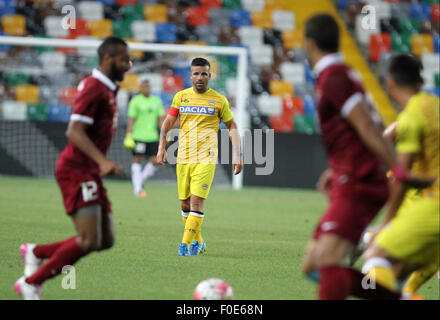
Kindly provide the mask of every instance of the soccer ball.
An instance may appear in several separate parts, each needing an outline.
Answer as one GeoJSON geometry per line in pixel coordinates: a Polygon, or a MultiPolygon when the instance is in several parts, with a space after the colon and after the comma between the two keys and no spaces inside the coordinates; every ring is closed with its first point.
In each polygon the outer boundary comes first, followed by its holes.
{"type": "Polygon", "coordinates": [[[221,279],[215,278],[211,278],[202,281],[197,285],[194,291],[194,300],[233,300],[233,291],[231,287],[230,287],[228,283],[221,279]]]}

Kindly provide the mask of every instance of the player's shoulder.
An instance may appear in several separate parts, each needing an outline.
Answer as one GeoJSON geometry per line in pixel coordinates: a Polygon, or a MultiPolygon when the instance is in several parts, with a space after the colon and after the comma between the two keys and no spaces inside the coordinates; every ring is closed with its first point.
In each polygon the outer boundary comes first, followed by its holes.
{"type": "Polygon", "coordinates": [[[80,94],[95,92],[100,92],[103,88],[103,86],[101,82],[96,78],[92,76],[88,76],[81,80],[77,87],[77,91],[79,95],[80,94]]]}
{"type": "Polygon", "coordinates": [[[228,102],[227,97],[217,91],[211,88],[210,88],[208,92],[207,92],[210,97],[221,100],[223,102],[229,103],[228,102]]]}

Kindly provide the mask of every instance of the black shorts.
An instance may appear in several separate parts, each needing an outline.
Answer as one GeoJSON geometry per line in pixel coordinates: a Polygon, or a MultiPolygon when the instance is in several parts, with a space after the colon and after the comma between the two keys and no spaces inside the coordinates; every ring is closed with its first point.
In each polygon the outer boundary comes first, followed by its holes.
{"type": "Polygon", "coordinates": [[[159,143],[157,142],[153,142],[149,143],[138,141],[135,140],[136,145],[134,149],[132,151],[133,155],[137,155],[148,156],[148,157],[157,155],[159,143]]]}

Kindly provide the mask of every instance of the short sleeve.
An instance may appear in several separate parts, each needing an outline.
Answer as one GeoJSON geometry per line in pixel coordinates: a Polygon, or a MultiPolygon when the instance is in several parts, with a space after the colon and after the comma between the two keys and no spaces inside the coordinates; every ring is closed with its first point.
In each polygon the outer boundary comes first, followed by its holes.
{"type": "Polygon", "coordinates": [[[128,113],[128,117],[135,118],[136,118],[138,114],[137,113],[137,105],[136,101],[137,101],[136,97],[135,97],[131,99],[129,103],[128,113]]]}
{"type": "Polygon", "coordinates": [[[220,119],[224,121],[222,122],[227,122],[233,119],[233,114],[230,108],[229,103],[225,97],[223,97],[223,103],[220,112],[220,119]]]}
{"type": "Polygon", "coordinates": [[[103,95],[101,90],[93,83],[93,79],[88,78],[82,81],[78,86],[78,91],[75,99],[71,117],[70,116],[70,120],[82,122],[89,124],[93,124],[95,115],[98,109],[102,102],[103,95]]]}
{"type": "Polygon", "coordinates": [[[424,133],[425,123],[423,115],[417,112],[407,112],[403,111],[398,117],[396,133],[396,149],[398,153],[418,153],[422,149],[422,145],[423,137],[424,133]]]}
{"type": "Polygon", "coordinates": [[[323,94],[326,99],[340,112],[343,117],[347,117],[350,113],[352,109],[364,99],[364,94],[358,81],[354,79],[354,75],[350,76],[347,71],[339,71],[339,70],[329,75],[324,84],[323,89],[323,94]]]}

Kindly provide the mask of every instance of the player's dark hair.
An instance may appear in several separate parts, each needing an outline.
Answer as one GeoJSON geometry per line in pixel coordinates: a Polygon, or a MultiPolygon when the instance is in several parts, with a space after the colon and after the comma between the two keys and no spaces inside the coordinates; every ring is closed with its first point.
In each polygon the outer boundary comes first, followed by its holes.
{"type": "Polygon", "coordinates": [[[196,58],[194,58],[191,63],[191,66],[208,66],[210,69],[210,64],[208,60],[204,58],[198,57],[196,58]]]}
{"type": "Polygon", "coordinates": [[[423,66],[419,59],[415,56],[411,54],[407,53],[402,53],[392,58],[388,70],[389,74],[392,80],[399,86],[416,88],[420,87],[423,83],[423,79],[421,75],[421,71],[423,70],[423,66]]]}
{"type": "Polygon", "coordinates": [[[118,37],[112,36],[108,36],[110,37],[106,37],[98,48],[97,52],[98,52],[99,59],[99,63],[101,63],[103,58],[105,54],[108,54],[113,57],[117,54],[119,45],[120,46],[127,46],[127,43],[122,39],[118,37]]]}
{"type": "Polygon", "coordinates": [[[305,37],[313,40],[321,51],[329,53],[333,53],[339,51],[339,29],[338,25],[336,21],[331,15],[327,14],[319,14],[312,17],[306,22],[305,31],[305,37]]]}

